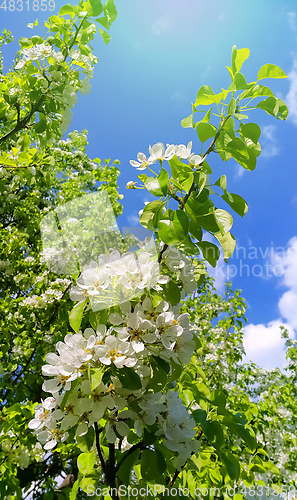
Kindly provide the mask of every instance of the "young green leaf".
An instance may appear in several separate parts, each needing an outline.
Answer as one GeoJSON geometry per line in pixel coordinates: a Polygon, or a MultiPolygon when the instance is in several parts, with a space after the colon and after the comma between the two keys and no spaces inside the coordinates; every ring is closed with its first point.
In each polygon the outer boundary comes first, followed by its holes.
{"type": "Polygon", "coordinates": [[[277,66],[273,64],[264,64],[260,69],[257,76],[257,81],[261,80],[265,78],[277,78],[275,79],[287,78],[287,76],[283,71],[282,69],[277,66]]]}
{"type": "Polygon", "coordinates": [[[80,326],[82,321],[84,308],[86,303],[86,299],[76,304],[70,312],[69,315],[69,321],[70,325],[77,334],[80,330],[80,326]]]}

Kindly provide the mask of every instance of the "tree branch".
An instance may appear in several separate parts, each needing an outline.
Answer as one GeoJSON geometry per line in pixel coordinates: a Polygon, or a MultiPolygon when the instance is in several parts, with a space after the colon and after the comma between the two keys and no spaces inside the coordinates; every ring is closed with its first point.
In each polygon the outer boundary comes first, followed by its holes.
{"type": "Polygon", "coordinates": [[[144,441],[140,441],[140,442],[132,446],[127,452],[121,459],[118,463],[116,467],[115,472],[117,472],[122,464],[128,456],[132,454],[136,449],[144,450],[146,447],[146,445],[144,441]]]}
{"type": "Polygon", "coordinates": [[[101,450],[99,438],[100,432],[102,432],[103,428],[98,429],[98,425],[96,421],[94,424],[96,440],[96,446],[98,454],[101,464],[104,474],[105,472],[106,464],[101,450]]]}

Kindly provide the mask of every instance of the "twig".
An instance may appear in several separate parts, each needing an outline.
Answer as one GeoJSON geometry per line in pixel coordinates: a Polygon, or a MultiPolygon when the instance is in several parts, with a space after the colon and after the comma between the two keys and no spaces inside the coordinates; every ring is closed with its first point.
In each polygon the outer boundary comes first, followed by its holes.
{"type": "Polygon", "coordinates": [[[98,429],[98,425],[96,421],[94,424],[96,439],[96,446],[98,454],[101,464],[103,471],[105,474],[106,464],[101,450],[99,438],[100,432],[102,432],[103,428],[98,429]]]}
{"type": "Polygon", "coordinates": [[[136,449],[144,450],[146,447],[146,445],[144,441],[141,441],[131,447],[127,452],[121,459],[118,463],[116,467],[115,472],[117,472],[122,464],[128,456],[132,454],[136,449]]]}

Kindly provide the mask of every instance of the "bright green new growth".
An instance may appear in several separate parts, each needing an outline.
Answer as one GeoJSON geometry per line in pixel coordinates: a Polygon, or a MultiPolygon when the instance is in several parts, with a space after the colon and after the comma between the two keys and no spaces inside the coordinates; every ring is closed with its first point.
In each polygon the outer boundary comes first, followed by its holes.
{"type": "MultiPolygon", "coordinates": [[[[132,424],[124,447],[122,438],[115,445],[108,442],[104,428],[107,419],[101,418],[102,427],[96,423],[83,436],[76,436],[74,428],[70,429],[68,439],[45,456],[33,433],[28,431],[28,422],[33,418],[35,403],[45,399],[41,369],[46,357],[71,329],[76,332],[103,324],[109,326],[109,313],[120,313],[118,306],[99,312],[93,312],[87,299],[74,306],[68,291],[78,276],[60,277],[49,271],[41,257],[40,223],[42,218],[57,207],[91,192],[107,191],[116,216],[122,212],[117,186],[118,162],[90,160],[85,151],[87,143],[86,133],[74,132],[63,142],[63,113],[67,115],[66,124],[78,90],[84,92],[80,72],[89,77],[96,60],[89,45],[96,30],[93,17],[106,30],[98,29],[106,44],[111,39],[107,31],[116,17],[116,10],[112,0],[103,5],[97,0],[91,0],[75,6],[67,5],[48,20],[49,37],[47,43],[62,55],[50,55],[46,63],[33,59],[4,75],[1,66],[0,101],[0,186],[1,196],[0,223],[1,272],[0,279],[0,332],[1,337],[0,394],[0,499],[24,499],[33,484],[36,499],[84,498],[97,487],[101,487],[100,500],[118,499],[118,495],[109,489],[115,485],[149,489],[154,498],[197,498],[197,489],[220,488],[219,494],[214,491],[207,498],[229,498],[227,487],[238,487],[236,500],[244,499],[248,487],[274,487],[283,491],[296,480],[296,346],[284,330],[283,337],[287,339],[289,369],[285,372],[261,370],[253,364],[242,365],[245,304],[238,291],[233,292],[229,284],[223,298],[214,289],[203,264],[195,256],[200,253],[214,267],[219,257],[219,247],[203,240],[204,230],[217,238],[228,260],[235,248],[235,239],[231,233],[232,217],[226,210],[217,209],[211,199],[212,189],[222,189],[218,194],[238,215],[245,216],[248,205],[238,194],[228,192],[226,174],[210,185],[209,155],[216,150],[223,161],[233,159],[248,170],[253,170],[261,150],[259,142],[261,131],[257,124],[248,122],[246,112],[258,108],[279,119],[286,120],[288,111],[284,103],[258,82],[265,78],[285,78],[285,74],[276,65],[266,64],[259,71],[256,82],[247,83],[240,70],[250,51],[233,47],[231,65],[228,69],[232,82],[229,88],[217,94],[206,84],[200,88],[190,116],[182,121],[182,126],[195,128],[201,144],[200,158],[186,162],[175,156],[169,160],[168,171],[161,162],[161,171],[152,177],[140,175],[143,187],[157,198],[145,206],[139,221],[165,243],[159,257],[160,262],[167,247],[173,245],[192,257],[197,292],[184,302],[180,312],[187,312],[199,336],[195,337],[196,347],[190,363],[182,366],[153,355],[151,362],[152,372],[148,387],[151,392],[178,390],[182,402],[194,418],[200,450],[184,463],[181,471],[173,466],[173,456],[158,437],[158,424],[146,426],[142,437],[134,433],[132,424]],[[57,479],[63,473],[76,476],[64,491],[56,491],[57,479]],[[84,57],[71,58],[71,49],[79,50],[84,57]],[[175,495],[173,488],[186,488],[188,493],[175,495]],[[65,78],[59,87],[55,86],[62,72],[65,78]],[[70,82],[73,100],[67,102],[70,82]],[[204,115],[200,121],[194,122],[199,111],[204,115]],[[160,493],[160,485],[168,489],[165,494],[160,493]]],[[[174,278],[150,294],[155,308],[164,297],[172,306],[180,302],[182,285],[174,278]]],[[[140,389],[140,377],[127,367],[113,371],[128,392],[140,389]]],[[[34,36],[20,41],[22,48],[38,50],[45,41],[42,37],[34,36]]],[[[92,390],[99,386],[103,375],[102,367],[92,369],[88,375],[92,390]]],[[[11,35],[4,32],[0,44],[8,43],[11,35]]],[[[66,399],[59,406],[64,411],[66,399]]]]}
{"type": "MultiPolygon", "coordinates": [[[[266,64],[259,70],[257,81],[247,84],[244,75],[239,72],[243,63],[249,56],[249,49],[238,49],[234,46],[232,50],[232,66],[228,68],[232,81],[228,89],[224,89],[216,95],[210,86],[204,85],[198,90],[196,101],[192,106],[192,114],[181,122],[182,126],[195,129],[201,144],[200,160],[193,164],[189,158],[187,163],[181,161],[175,156],[169,161],[171,177],[160,160],[161,172],[155,177],[149,177],[145,174],[140,174],[139,179],[144,182],[144,186],[148,191],[159,199],[146,205],[139,221],[143,226],[158,233],[160,239],[168,245],[175,245],[193,255],[201,254],[214,267],[220,255],[219,249],[211,243],[201,241],[203,230],[215,237],[221,245],[226,261],[232,254],[236,244],[234,236],[230,232],[233,222],[232,216],[225,210],[217,209],[209,194],[214,193],[207,180],[212,170],[207,160],[211,152],[218,152],[223,161],[234,160],[248,170],[254,170],[261,151],[259,140],[261,132],[259,125],[251,122],[245,123],[248,117],[245,112],[260,108],[278,119],[285,120],[289,111],[284,102],[275,96],[269,88],[257,82],[265,78],[286,78],[285,73],[275,65],[266,64]],[[168,203],[172,199],[177,200],[179,207],[174,211],[168,203]],[[201,120],[195,122],[196,112],[205,114],[201,120]],[[211,139],[211,143],[206,147],[205,143],[211,139]],[[254,98],[258,104],[252,106],[254,98]]],[[[223,194],[217,193],[236,213],[243,217],[249,208],[243,198],[237,194],[228,192],[226,175],[222,175],[212,186],[221,188],[223,194]]]]}

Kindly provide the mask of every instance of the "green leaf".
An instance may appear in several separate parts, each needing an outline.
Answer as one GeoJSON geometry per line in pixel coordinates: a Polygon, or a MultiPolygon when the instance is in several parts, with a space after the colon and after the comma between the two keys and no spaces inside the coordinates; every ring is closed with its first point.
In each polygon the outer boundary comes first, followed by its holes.
{"type": "Polygon", "coordinates": [[[171,245],[176,245],[183,241],[186,237],[188,233],[189,224],[189,220],[185,212],[181,210],[174,210],[170,215],[170,219],[160,219],[158,225],[159,236],[166,244],[171,245]]]}
{"type": "Polygon", "coordinates": [[[264,64],[260,69],[257,76],[257,81],[258,81],[265,78],[274,78],[278,79],[283,78],[287,78],[287,75],[284,73],[282,69],[277,66],[273,64],[264,64]]]}
{"type": "Polygon", "coordinates": [[[243,74],[239,72],[235,75],[233,83],[232,83],[228,89],[237,91],[238,90],[247,90],[251,88],[255,85],[255,82],[247,83],[245,78],[243,74]]]}
{"type": "Polygon", "coordinates": [[[203,143],[205,142],[212,137],[214,137],[216,133],[216,131],[215,127],[208,123],[204,122],[199,122],[197,126],[197,134],[199,138],[199,140],[203,143]]]}
{"type": "Polygon", "coordinates": [[[264,100],[259,102],[256,107],[264,110],[269,114],[273,116],[276,116],[278,112],[279,106],[278,101],[277,103],[277,98],[273,97],[268,97],[268,98],[264,100]]]}
{"type": "Polygon", "coordinates": [[[105,14],[108,18],[110,23],[114,22],[117,17],[117,11],[114,2],[114,0],[107,0],[107,1],[103,6],[103,7],[105,14]]]}
{"type": "Polygon", "coordinates": [[[102,368],[91,368],[91,373],[90,371],[91,379],[91,388],[92,390],[96,389],[101,382],[104,371],[102,368]]]}
{"type": "Polygon", "coordinates": [[[176,155],[174,155],[172,159],[168,160],[171,168],[172,177],[175,179],[179,179],[180,175],[182,174],[186,175],[192,172],[193,172],[193,168],[188,165],[190,164],[186,164],[180,161],[176,155]]]}
{"type": "Polygon", "coordinates": [[[177,380],[180,376],[182,371],[182,365],[177,363],[172,359],[170,360],[171,368],[171,373],[169,376],[168,382],[173,382],[177,380]]]}
{"type": "Polygon", "coordinates": [[[288,115],[288,109],[286,105],[282,100],[278,98],[277,100],[279,107],[278,111],[276,115],[276,117],[277,119],[286,120],[286,119],[288,115]]]}
{"type": "Polygon", "coordinates": [[[225,260],[229,259],[232,255],[234,251],[236,245],[236,241],[234,237],[231,233],[227,232],[222,236],[221,232],[216,232],[218,233],[214,233],[214,235],[219,242],[223,250],[224,254],[224,258],[225,260]]]}
{"type": "Polygon", "coordinates": [[[243,440],[251,451],[255,451],[257,444],[256,438],[250,433],[249,429],[246,428],[241,424],[235,421],[234,422],[234,418],[224,417],[222,422],[226,425],[243,440]]]}
{"type": "Polygon", "coordinates": [[[70,325],[77,334],[80,330],[80,326],[82,321],[84,308],[86,303],[86,299],[76,304],[70,312],[69,315],[69,321],[70,325]]]}
{"type": "Polygon", "coordinates": [[[153,359],[165,372],[167,375],[170,371],[170,364],[166,361],[160,357],[158,356],[153,355],[152,357],[153,359]]]}
{"type": "Polygon", "coordinates": [[[247,48],[237,49],[235,45],[232,48],[232,54],[231,58],[232,62],[232,71],[234,76],[241,68],[244,61],[248,58],[250,54],[250,50],[247,48]]]}
{"type": "MultiPolygon", "coordinates": [[[[167,187],[169,178],[168,173],[164,168],[161,168],[161,171],[158,177],[147,177],[144,181],[145,186],[148,190],[151,193],[155,196],[162,197],[160,196],[164,196],[167,194],[168,186],[167,187]]],[[[139,178],[141,177],[140,175],[139,178]]]]}
{"type": "Polygon", "coordinates": [[[180,184],[183,190],[187,193],[188,193],[193,183],[194,178],[194,174],[192,172],[187,175],[181,175],[179,179],[180,180],[180,184]]]}
{"type": "Polygon", "coordinates": [[[230,102],[228,106],[228,115],[233,115],[235,111],[236,107],[236,102],[234,98],[232,97],[230,100],[230,102]]]}
{"type": "Polygon", "coordinates": [[[210,442],[216,449],[220,449],[224,443],[225,441],[223,432],[222,427],[218,421],[214,421],[210,422],[206,420],[202,420],[200,424],[201,427],[203,431],[207,438],[210,442]]]}
{"type": "Polygon", "coordinates": [[[198,224],[191,220],[190,223],[189,228],[189,232],[195,237],[197,241],[201,241],[203,236],[202,228],[198,224]]]}
{"type": "Polygon", "coordinates": [[[193,120],[193,114],[190,115],[182,120],[181,122],[181,126],[184,128],[192,128],[194,127],[193,120]]]}
{"type": "Polygon", "coordinates": [[[233,72],[231,67],[227,66],[225,66],[227,69],[231,77],[231,78],[233,82],[234,77],[233,72]]]}
{"type": "Polygon", "coordinates": [[[144,182],[145,186],[149,192],[155,196],[159,196],[157,197],[163,196],[163,195],[158,178],[156,177],[147,177],[147,178],[144,182]]]}
{"type": "Polygon", "coordinates": [[[159,363],[157,363],[152,357],[151,361],[152,375],[150,380],[147,386],[146,387],[147,390],[151,389],[155,392],[157,392],[161,391],[166,384],[167,384],[168,380],[166,371],[161,367],[159,363]]]}
{"type": "Polygon", "coordinates": [[[94,16],[96,17],[100,15],[103,10],[103,8],[100,0],[88,0],[91,6],[91,12],[89,12],[89,15],[94,16]]]}
{"type": "MultiPolygon", "coordinates": [[[[216,141],[216,148],[222,160],[225,161],[229,160],[231,158],[231,154],[227,151],[227,147],[230,142],[231,142],[233,138],[233,133],[228,130],[225,129],[225,126],[224,128],[220,130],[220,132],[219,136],[216,141]]],[[[226,124],[230,122],[231,119],[229,119],[226,124]]]]}
{"type": "Polygon", "coordinates": [[[214,211],[214,215],[219,228],[221,232],[222,236],[230,230],[233,224],[233,219],[231,215],[226,211],[221,209],[215,209],[214,211]]]}
{"type": "Polygon", "coordinates": [[[226,407],[226,397],[223,391],[219,389],[215,389],[210,395],[209,399],[213,402],[216,406],[224,408],[226,407]]]}
{"type": "Polygon", "coordinates": [[[93,426],[88,427],[88,432],[84,435],[80,436],[76,436],[76,438],[77,444],[81,451],[87,453],[90,451],[93,446],[94,442],[94,430],[93,426]]]}
{"type": "Polygon", "coordinates": [[[162,285],[165,298],[167,300],[174,306],[178,304],[180,301],[181,297],[181,293],[179,287],[172,280],[167,283],[163,285],[162,285]]]}
{"type": "Polygon", "coordinates": [[[117,475],[121,480],[123,484],[128,485],[130,484],[131,480],[131,474],[132,470],[138,459],[140,451],[138,448],[131,453],[130,454],[128,449],[125,453],[122,458],[123,461],[117,473],[117,475]]]}
{"type": "Polygon", "coordinates": [[[256,157],[252,149],[247,147],[246,143],[245,143],[241,138],[237,137],[227,144],[226,149],[238,163],[248,170],[254,170],[256,166],[256,157]]]}
{"type": "Polygon", "coordinates": [[[125,367],[116,370],[116,374],[124,388],[128,389],[132,391],[136,390],[141,389],[142,386],[140,377],[139,376],[133,369],[125,366],[125,367]]]}
{"type": "Polygon", "coordinates": [[[69,500],[76,500],[81,480],[82,479],[78,479],[74,484],[72,488],[70,493],[69,500]]]}
{"type": "Polygon", "coordinates": [[[227,178],[225,174],[224,173],[215,183],[215,185],[220,186],[224,193],[227,192],[227,178]]]}
{"type": "Polygon", "coordinates": [[[65,15],[73,13],[73,8],[70,4],[66,4],[68,5],[65,5],[61,8],[59,12],[59,16],[65,15]]]}
{"type": "Polygon", "coordinates": [[[92,452],[86,453],[82,453],[78,456],[77,461],[77,465],[80,472],[84,475],[88,474],[93,472],[93,470],[95,463],[95,454],[92,450],[92,452]]]}
{"type": "Polygon", "coordinates": [[[212,243],[211,243],[207,241],[201,241],[197,243],[197,246],[201,249],[204,259],[205,259],[210,263],[212,267],[215,267],[218,260],[220,256],[220,251],[218,247],[212,243]]]}
{"type": "Polygon", "coordinates": [[[259,126],[255,123],[249,123],[245,124],[241,124],[239,130],[239,131],[243,136],[248,138],[252,140],[255,144],[257,143],[259,139],[261,134],[261,130],[259,126]]]}
{"type": "Polygon", "coordinates": [[[45,120],[39,120],[38,122],[34,124],[34,127],[33,127],[36,133],[43,133],[46,129],[47,125],[45,120]]]}
{"type": "Polygon", "coordinates": [[[157,226],[157,222],[163,212],[164,203],[160,200],[154,200],[146,205],[143,210],[143,212],[140,217],[139,220],[142,225],[146,228],[150,230],[152,230],[157,226]]]}
{"type": "Polygon", "coordinates": [[[197,425],[200,426],[201,423],[205,421],[206,421],[207,415],[206,411],[202,409],[197,409],[192,412],[192,415],[197,425]]]}
{"type": "Polygon", "coordinates": [[[212,103],[213,102],[211,96],[215,96],[214,92],[213,91],[210,86],[204,85],[198,90],[197,97],[195,103],[195,107],[201,105],[207,105],[212,103]]]}
{"type": "Polygon", "coordinates": [[[93,472],[93,473],[87,476],[82,478],[80,483],[80,487],[85,493],[89,493],[91,491],[95,491],[98,484],[98,482],[100,478],[98,472],[93,472]]]}
{"type": "Polygon", "coordinates": [[[141,459],[141,471],[142,477],[144,481],[153,482],[157,482],[156,480],[161,477],[164,473],[166,469],[166,463],[164,458],[162,454],[159,450],[155,450],[147,449],[142,452],[141,459]]]}
{"type": "Polygon", "coordinates": [[[201,123],[209,123],[211,111],[212,111],[212,108],[210,108],[206,113],[201,121],[201,123]]]}
{"type": "Polygon", "coordinates": [[[224,451],[221,451],[221,457],[223,462],[226,467],[226,468],[231,480],[239,479],[240,473],[240,466],[238,461],[232,453],[228,450],[224,449],[224,451]]]}
{"type": "Polygon", "coordinates": [[[102,37],[105,44],[106,45],[108,44],[111,38],[111,36],[105,31],[101,29],[99,29],[99,31],[102,37]]]}
{"type": "Polygon", "coordinates": [[[229,193],[229,197],[225,194],[221,196],[229,205],[236,213],[243,217],[247,212],[248,210],[248,206],[246,202],[240,195],[233,193],[229,193]],[[230,194],[232,198],[231,200],[230,198],[230,194]]]}

